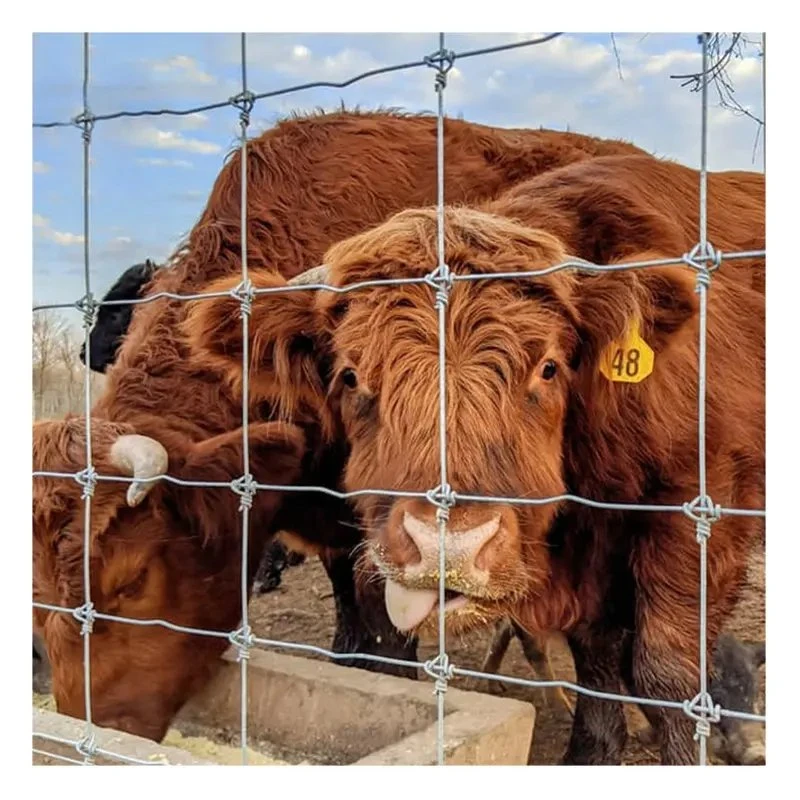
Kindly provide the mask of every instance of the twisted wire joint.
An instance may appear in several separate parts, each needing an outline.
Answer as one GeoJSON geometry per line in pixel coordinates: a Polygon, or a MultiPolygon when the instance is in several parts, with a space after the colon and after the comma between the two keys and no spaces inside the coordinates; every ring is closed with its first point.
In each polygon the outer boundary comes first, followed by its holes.
{"type": "Polygon", "coordinates": [[[437,92],[441,92],[447,86],[447,74],[453,66],[457,56],[453,50],[440,49],[432,54],[424,57],[424,61],[425,65],[437,70],[435,81],[435,88],[437,92]]]}
{"type": "Polygon", "coordinates": [[[91,291],[75,303],[75,307],[83,314],[83,325],[84,329],[92,329],[95,325],[100,304],[95,298],[91,291]]]}
{"type": "Polygon", "coordinates": [[[254,498],[257,491],[257,485],[252,475],[248,473],[230,482],[230,489],[240,496],[240,502],[239,511],[252,508],[254,498]]]}
{"type": "Polygon", "coordinates": [[[237,662],[250,659],[250,649],[254,642],[251,627],[248,625],[232,632],[228,636],[229,641],[237,650],[237,662]]]}
{"type": "Polygon", "coordinates": [[[446,693],[448,681],[453,679],[453,668],[446,653],[443,653],[423,663],[423,668],[426,674],[435,680],[434,694],[446,693]]]}
{"type": "Polygon", "coordinates": [[[249,317],[251,313],[253,300],[255,296],[252,282],[248,279],[240,282],[234,289],[230,290],[229,295],[240,302],[240,317],[249,317]]]}
{"type": "Polygon", "coordinates": [[[697,531],[696,535],[698,543],[709,540],[711,533],[711,525],[716,522],[721,518],[721,506],[716,505],[712,502],[711,498],[707,496],[699,496],[689,503],[684,503],[682,507],[683,513],[695,522],[697,531]]]}
{"type": "Polygon", "coordinates": [[[97,472],[92,465],[79,472],[74,475],[74,480],[83,487],[82,498],[84,500],[93,497],[97,481],[97,472]]]}
{"type": "Polygon", "coordinates": [[[229,103],[240,110],[240,119],[244,129],[250,124],[250,114],[255,104],[256,97],[254,93],[250,92],[248,89],[233,97],[229,98],[229,103]]]}
{"type": "Polygon", "coordinates": [[[90,601],[73,610],[72,615],[77,621],[81,623],[81,635],[84,636],[93,633],[93,626],[96,616],[93,603],[90,601]]]}

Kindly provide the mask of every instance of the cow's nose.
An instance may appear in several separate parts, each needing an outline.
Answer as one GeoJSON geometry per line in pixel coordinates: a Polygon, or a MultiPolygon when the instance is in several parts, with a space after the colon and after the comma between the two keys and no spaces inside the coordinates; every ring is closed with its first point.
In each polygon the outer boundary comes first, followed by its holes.
{"type": "MultiPolygon", "coordinates": [[[[500,530],[500,514],[496,514],[479,524],[457,530],[449,526],[445,536],[445,562],[447,571],[455,573],[462,580],[469,581],[482,578],[485,574],[487,565],[482,563],[478,557],[484,547],[500,530]]],[[[406,574],[408,578],[427,573],[438,573],[440,535],[439,526],[435,521],[428,522],[405,510],[402,521],[403,529],[413,542],[420,555],[420,563],[406,567],[406,574]]]]}

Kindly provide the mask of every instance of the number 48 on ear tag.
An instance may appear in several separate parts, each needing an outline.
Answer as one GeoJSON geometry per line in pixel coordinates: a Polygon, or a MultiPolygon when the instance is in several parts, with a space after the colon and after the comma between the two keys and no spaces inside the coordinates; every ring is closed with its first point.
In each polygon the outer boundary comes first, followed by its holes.
{"type": "Polygon", "coordinates": [[[652,373],[654,364],[654,352],[641,337],[637,320],[624,336],[611,342],[602,357],[599,368],[601,373],[609,380],[614,382],[637,383],[642,381],[652,373]]]}

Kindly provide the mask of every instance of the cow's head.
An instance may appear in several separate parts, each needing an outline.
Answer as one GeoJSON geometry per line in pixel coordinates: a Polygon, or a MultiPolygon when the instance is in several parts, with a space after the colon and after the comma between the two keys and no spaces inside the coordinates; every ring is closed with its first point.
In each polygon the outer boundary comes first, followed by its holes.
{"type": "MultiPolygon", "coordinates": [[[[600,358],[636,317],[643,336],[663,365],[670,357],[675,337],[686,337],[698,303],[690,270],[670,267],[596,275],[559,271],[533,278],[453,282],[445,322],[446,354],[447,480],[456,494],[539,499],[565,493],[575,470],[575,437],[589,437],[586,430],[569,428],[575,408],[613,415],[622,402],[635,402],[636,393],[658,391],[661,371],[639,385],[611,383],[599,373],[600,358]]],[[[288,380],[287,397],[298,395],[297,381],[334,416],[351,449],[344,476],[346,490],[389,489],[423,493],[440,486],[439,405],[439,322],[432,289],[426,284],[364,288],[343,294],[321,291],[266,296],[254,302],[251,327],[257,357],[252,369],[264,375],[250,386],[266,385],[272,393],[288,380]],[[311,344],[301,349],[295,346],[299,336],[311,344]]],[[[446,545],[447,626],[457,632],[511,613],[523,622],[535,597],[540,625],[543,603],[553,625],[578,612],[553,589],[548,537],[560,504],[515,504],[498,499],[487,502],[463,499],[450,509],[446,545]]],[[[386,607],[398,628],[425,636],[435,630],[439,570],[436,507],[425,498],[390,498],[365,494],[355,500],[371,543],[367,552],[387,580],[386,607]]],[[[377,228],[336,245],[325,255],[326,269],[314,271],[314,281],[339,286],[369,280],[425,276],[438,264],[436,213],[432,210],[404,211],[377,228]]],[[[447,211],[445,255],[453,274],[515,272],[544,269],[568,258],[564,244],[550,233],[467,208],[447,211]]],[[[240,366],[213,332],[236,329],[239,311],[233,301],[198,303],[189,324],[190,341],[216,354],[234,374],[240,366]]],[[[276,285],[280,278],[252,275],[257,285],[276,285]]],[[[208,287],[217,291],[231,289],[230,281],[208,287]]]]}
{"type": "MultiPolygon", "coordinates": [[[[116,359],[117,352],[130,326],[134,306],[129,304],[100,305],[95,324],[89,335],[89,366],[93,371],[104,373],[116,359]]],[[[148,259],[143,263],[134,265],[124,271],[104,297],[102,301],[129,301],[138,299],[156,271],[156,265],[148,259]]],[[[80,361],[86,363],[85,341],[80,347],[80,361]]]]}
{"type": "MultiPolygon", "coordinates": [[[[242,473],[242,429],[191,444],[165,435],[158,441],[136,431],[132,426],[91,419],[92,460],[98,476],[127,476],[138,480],[128,483],[97,479],[89,509],[91,600],[96,612],[136,620],[162,620],[179,626],[225,632],[234,630],[240,621],[241,519],[238,495],[225,486],[242,473]],[[180,480],[216,482],[218,488],[199,488],[146,480],[166,472],[180,480]]],[[[227,639],[192,635],[155,624],[137,624],[95,619],[90,641],[92,710],[94,722],[160,741],[177,709],[213,674],[227,639]]],[[[33,485],[33,601],[73,609],[84,605],[85,506],[81,487],[74,479],[36,476],[33,485]]],[[[52,687],[59,711],[78,718],[85,715],[82,627],[71,614],[34,608],[34,630],[44,640],[52,667],[52,687]]],[[[301,432],[283,423],[262,423],[249,426],[251,475],[261,483],[287,484],[297,476],[304,443],[301,432]]],[[[34,471],[80,473],[86,462],[84,418],[37,422],[32,430],[34,471]]],[[[281,499],[276,492],[258,491],[251,510],[250,578],[255,570],[268,525],[281,499]]]]}

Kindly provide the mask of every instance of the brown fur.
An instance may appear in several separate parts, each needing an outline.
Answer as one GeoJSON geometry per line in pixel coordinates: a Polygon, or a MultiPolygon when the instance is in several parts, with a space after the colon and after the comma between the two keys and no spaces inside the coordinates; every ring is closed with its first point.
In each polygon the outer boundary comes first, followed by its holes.
{"type": "MultiPolygon", "coordinates": [[[[91,504],[91,598],[97,612],[139,619],[164,619],[179,625],[226,632],[235,629],[240,618],[241,523],[237,497],[228,489],[203,489],[156,486],[141,506],[130,509],[124,502],[124,485],[98,480],[91,504]]],[[[211,675],[228,643],[225,639],[194,636],[157,627],[143,627],[100,620],[95,623],[91,642],[92,718],[99,724],[161,740],[174,713],[211,675]]],[[[84,536],[82,491],[76,482],[53,478],[37,478],[33,487],[34,601],[71,608],[82,605],[84,536]]],[[[52,668],[53,691],[59,711],[78,717],[84,715],[83,646],[77,625],[70,615],[34,609],[34,629],[44,638],[52,668]]],[[[229,481],[241,474],[241,429],[197,443],[174,441],[170,450],[170,473],[177,478],[229,481]]],[[[252,465],[266,478],[271,475],[274,483],[289,482],[298,475],[304,444],[300,429],[280,423],[255,423],[249,427],[252,465]]],[[[84,457],[85,424],[80,418],[34,424],[34,468],[71,472],[84,457]]],[[[280,496],[264,491],[256,497],[251,511],[249,571],[253,575],[280,496]]],[[[93,462],[100,475],[119,474],[108,460],[109,448],[119,435],[134,432],[131,426],[92,418],[93,462]]]]}
{"type": "MultiPolygon", "coordinates": [[[[698,302],[693,271],[681,266],[595,275],[560,272],[536,279],[456,283],[450,295],[446,320],[448,480],[458,494],[539,497],[569,492],[609,502],[681,505],[698,495],[697,403],[698,302]],[[640,384],[612,384],[598,373],[599,356],[636,316],[641,320],[641,335],[655,352],[655,370],[640,384]],[[558,366],[554,378],[543,378],[548,359],[558,366]]],[[[603,511],[572,503],[517,507],[499,502],[490,504],[459,503],[450,513],[451,530],[467,529],[499,514],[501,527],[468,570],[448,575],[448,587],[471,598],[467,609],[447,615],[450,631],[461,631],[509,615],[530,632],[564,631],[572,646],[579,682],[615,692],[623,681],[638,694],[682,700],[697,693],[699,551],[692,524],[680,514],[603,511]]],[[[380,488],[425,491],[439,484],[437,316],[428,286],[366,288],[343,298],[326,292],[295,299],[278,328],[271,321],[274,302],[262,308],[254,330],[261,349],[283,349],[282,330],[304,330],[316,349],[293,354],[293,375],[312,374],[317,362],[331,360],[333,380],[325,384],[325,372],[302,388],[286,386],[287,395],[325,390],[332,419],[339,420],[351,448],[344,479],[346,489],[380,488]]],[[[455,273],[533,270],[576,256],[602,263],[681,256],[697,242],[698,172],[639,155],[587,160],[534,178],[479,208],[451,207],[446,212],[446,260],[455,273]]],[[[723,507],[764,507],[764,261],[730,261],[714,274],[708,302],[707,415],[708,494],[723,507]]],[[[406,210],[375,229],[334,246],[325,256],[331,284],[428,273],[436,264],[436,210],[406,210]]],[[[764,248],[764,177],[746,172],[709,175],[709,241],[724,251],[764,248]]],[[[763,530],[762,520],[726,516],[714,526],[708,554],[708,614],[710,647],[738,595],[750,546],[763,530]]],[[[402,582],[416,551],[399,523],[404,512],[432,521],[433,510],[427,503],[363,496],[356,503],[374,546],[370,554],[385,575],[402,582]]],[[[618,707],[581,696],[566,761],[573,763],[618,763],[626,732],[618,707]]],[[[663,719],[663,763],[693,762],[692,725],[680,714],[657,712],[663,719]]],[[[222,330],[225,303],[206,306],[205,330],[222,330]]],[[[412,581],[415,588],[436,587],[439,573],[435,568],[412,581]]],[[[430,617],[419,632],[435,631],[430,617]]]]}
{"type": "MultiPolygon", "coordinates": [[[[436,124],[433,118],[380,113],[339,113],[287,120],[248,144],[248,260],[251,268],[288,279],[321,257],[332,243],[379,223],[402,208],[434,202],[436,194],[436,124]]],[[[231,630],[239,618],[238,574],[239,498],[227,489],[197,490],[163,484],[154,489],[144,505],[133,510],[124,506],[124,484],[100,483],[93,504],[93,595],[98,608],[167,619],[195,627],[231,630]],[[147,584],[136,584],[142,564],[153,562],[147,584]],[[119,589],[134,585],[137,597],[119,599],[119,589]]],[[[237,382],[221,382],[218,367],[227,363],[210,353],[193,356],[181,332],[182,323],[205,305],[163,299],[136,307],[128,334],[93,411],[96,466],[101,475],[109,472],[103,456],[116,434],[133,431],[159,439],[170,452],[170,473],[228,481],[242,472],[241,403],[237,382]]],[[[214,663],[225,640],[192,639],[155,627],[97,624],[92,640],[94,720],[158,739],[176,708],[199,686],[214,663]]],[[[476,203],[497,196],[512,184],[553,167],[606,153],[641,152],[632,145],[549,131],[509,131],[449,119],[446,126],[446,192],[452,201],[476,203]]],[[[268,482],[296,479],[303,483],[337,487],[344,455],[337,447],[321,447],[317,407],[302,395],[292,398],[262,389],[250,407],[251,436],[265,438],[265,457],[252,460],[255,479],[268,482]],[[308,451],[299,476],[292,458],[300,433],[285,428],[290,446],[274,444],[270,428],[258,429],[259,420],[274,419],[280,411],[303,424],[308,451]]],[[[147,293],[200,291],[210,280],[240,275],[240,154],[236,151],[219,174],[205,210],[183,246],[143,291],[147,293]]],[[[82,508],[76,483],[38,480],[34,497],[34,596],[69,605],[82,603],[82,508]]],[[[270,530],[293,530],[313,546],[351,548],[360,541],[344,502],[293,494],[278,512],[273,496],[265,494],[253,517],[251,554],[256,558],[270,530]]],[[[77,624],[68,616],[36,612],[54,667],[54,689],[60,711],[82,715],[82,661],[77,624]]],[[[76,472],[85,467],[79,420],[49,423],[34,430],[35,468],[76,472]]],[[[403,653],[379,604],[363,620],[352,614],[336,645],[370,652],[403,653]]],[[[322,550],[326,568],[345,582],[344,593],[351,593],[352,567],[332,550],[322,550]]],[[[281,377],[288,367],[279,352],[274,367],[281,377]]],[[[295,345],[301,349],[308,343],[300,330],[295,345]]],[[[270,354],[254,348],[268,366],[270,354]]]]}

